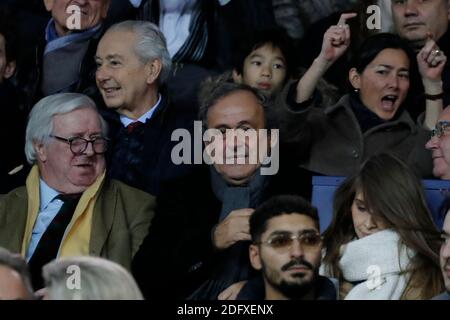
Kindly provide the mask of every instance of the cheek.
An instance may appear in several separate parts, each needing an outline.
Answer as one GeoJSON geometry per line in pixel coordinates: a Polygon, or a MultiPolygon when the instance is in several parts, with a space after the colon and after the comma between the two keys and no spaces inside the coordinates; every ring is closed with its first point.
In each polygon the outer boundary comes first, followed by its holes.
{"type": "Polygon", "coordinates": [[[446,163],[450,164],[450,137],[446,137],[444,141],[444,139],[441,139],[440,148],[442,151],[443,156],[446,162],[446,163]]]}

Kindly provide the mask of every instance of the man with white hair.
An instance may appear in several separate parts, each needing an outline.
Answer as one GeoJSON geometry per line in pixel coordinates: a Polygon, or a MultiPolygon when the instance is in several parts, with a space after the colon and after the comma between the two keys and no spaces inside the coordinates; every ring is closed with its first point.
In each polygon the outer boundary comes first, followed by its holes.
{"type": "Polygon", "coordinates": [[[34,288],[42,288],[41,267],[56,257],[80,255],[93,255],[110,259],[129,269],[134,255],[147,232],[153,214],[154,200],[152,196],[113,180],[105,179],[105,162],[104,157],[108,144],[106,124],[99,114],[93,101],[82,94],[66,93],[46,97],[37,103],[30,114],[26,132],[26,140],[25,151],[28,162],[33,166],[24,186],[16,189],[0,199],[0,245],[25,257],[29,265],[34,288]]]}
{"type": "Polygon", "coordinates": [[[155,195],[159,195],[161,182],[182,176],[190,170],[188,165],[175,165],[171,158],[171,152],[176,143],[171,141],[172,132],[179,128],[185,128],[192,131],[193,123],[196,117],[196,112],[175,110],[163,86],[169,77],[172,63],[169,56],[164,36],[155,24],[142,21],[127,21],[112,25],[99,42],[95,58],[97,66],[96,79],[98,88],[108,109],[103,114],[111,129],[111,147],[107,155],[108,176],[155,195]]]}

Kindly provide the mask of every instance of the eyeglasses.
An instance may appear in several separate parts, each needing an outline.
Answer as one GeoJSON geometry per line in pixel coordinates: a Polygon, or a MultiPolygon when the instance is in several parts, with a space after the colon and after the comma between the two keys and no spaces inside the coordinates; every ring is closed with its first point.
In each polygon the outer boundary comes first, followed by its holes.
{"type": "Polygon", "coordinates": [[[88,140],[81,137],[75,137],[65,138],[54,135],[49,135],[51,137],[69,144],[71,152],[75,155],[80,155],[84,153],[87,148],[89,143],[91,143],[95,154],[102,154],[106,152],[109,139],[102,137],[96,137],[92,139],[88,140]]]}
{"type": "Polygon", "coordinates": [[[450,121],[441,121],[437,122],[435,129],[431,130],[431,137],[435,137],[436,136],[439,138],[441,138],[444,134],[450,127],[450,121]]]}
{"type": "Polygon", "coordinates": [[[289,232],[278,233],[272,236],[268,240],[264,241],[257,242],[257,244],[264,244],[281,251],[288,250],[292,247],[294,240],[298,240],[301,247],[305,250],[309,250],[318,249],[323,240],[322,236],[318,232],[314,231],[304,231],[296,235],[289,232]]]}

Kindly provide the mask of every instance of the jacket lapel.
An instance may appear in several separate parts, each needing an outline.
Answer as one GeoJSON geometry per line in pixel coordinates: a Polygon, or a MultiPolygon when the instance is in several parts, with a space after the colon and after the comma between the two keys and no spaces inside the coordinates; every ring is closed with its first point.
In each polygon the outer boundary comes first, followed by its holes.
{"type": "Polygon", "coordinates": [[[111,184],[109,180],[105,180],[100,193],[94,208],[90,244],[89,243],[90,250],[90,254],[98,256],[105,256],[105,244],[110,234],[110,233],[116,212],[117,190],[116,188],[111,188],[111,184]]]}

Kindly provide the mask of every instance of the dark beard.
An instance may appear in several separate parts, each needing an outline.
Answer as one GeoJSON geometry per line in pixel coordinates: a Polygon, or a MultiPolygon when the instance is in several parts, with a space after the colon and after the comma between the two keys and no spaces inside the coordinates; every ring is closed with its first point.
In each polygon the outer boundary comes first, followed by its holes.
{"type": "Polygon", "coordinates": [[[290,283],[284,280],[282,280],[280,284],[272,284],[272,286],[282,293],[286,298],[293,300],[300,300],[313,291],[318,278],[318,272],[315,272],[311,280],[312,281],[301,283],[302,284],[294,283],[290,283]]]}

